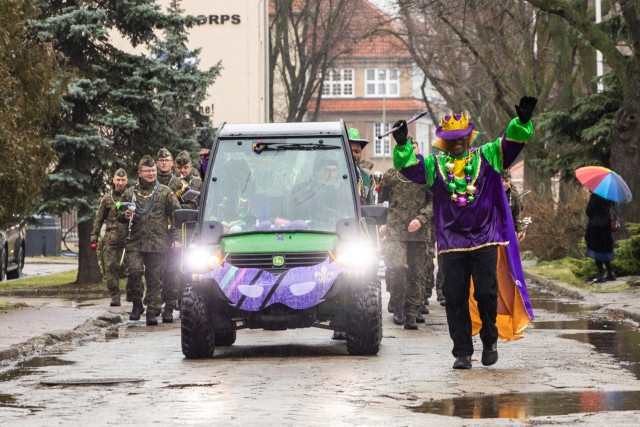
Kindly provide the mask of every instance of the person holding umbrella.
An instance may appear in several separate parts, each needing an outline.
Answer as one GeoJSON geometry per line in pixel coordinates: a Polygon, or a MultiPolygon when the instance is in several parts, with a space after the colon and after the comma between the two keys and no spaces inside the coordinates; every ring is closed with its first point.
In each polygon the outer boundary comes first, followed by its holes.
{"type": "Polygon", "coordinates": [[[576,170],[575,175],[579,182],[589,189],[591,193],[586,209],[588,220],[585,238],[587,248],[586,256],[593,258],[598,272],[594,282],[599,283],[616,279],[611,262],[614,258],[614,247],[611,222],[611,208],[617,203],[627,203],[632,201],[632,194],[628,186],[621,176],[609,169],[601,166],[585,166],[576,170]],[[607,270],[607,277],[604,276],[604,266],[607,270]]]}
{"type": "Polygon", "coordinates": [[[586,209],[586,214],[588,217],[588,221],[585,235],[585,239],[587,248],[586,253],[587,257],[593,258],[598,272],[594,283],[602,283],[608,280],[616,280],[613,270],[612,262],[614,258],[614,245],[611,226],[611,209],[614,205],[614,202],[608,200],[594,193],[591,193],[586,209]],[[607,276],[604,276],[604,266],[606,266],[607,276]]]}

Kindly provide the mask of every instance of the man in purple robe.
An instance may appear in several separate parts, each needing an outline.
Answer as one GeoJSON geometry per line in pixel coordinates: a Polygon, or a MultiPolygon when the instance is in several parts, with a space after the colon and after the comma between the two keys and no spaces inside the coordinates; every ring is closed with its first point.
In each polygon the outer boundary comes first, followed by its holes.
{"type": "Polygon", "coordinates": [[[520,263],[516,237],[501,178],[501,172],[512,164],[534,131],[531,119],[537,98],[525,96],[515,108],[518,116],[509,123],[503,136],[478,148],[471,148],[478,134],[466,114],[445,115],[435,133],[440,139],[433,145],[444,152],[426,157],[415,155],[410,144],[406,144],[408,129],[405,121],[395,122],[393,135],[397,145],[394,150],[394,166],[410,180],[431,187],[433,194],[433,211],[440,265],[444,275],[443,293],[446,300],[446,312],[450,336],[453,342],[454,369],[468,369],[472,367],[471,357],[474,353],[472,334],[478,330],[483,344],[482,365],[494,365],[498,361],[497,338],[516,339],[521,337],[524,329],[533,318],[520,263]]]}

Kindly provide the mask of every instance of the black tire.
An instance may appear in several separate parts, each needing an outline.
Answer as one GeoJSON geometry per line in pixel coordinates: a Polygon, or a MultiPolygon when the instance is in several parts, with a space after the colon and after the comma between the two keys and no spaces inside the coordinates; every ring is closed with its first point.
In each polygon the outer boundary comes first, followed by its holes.
{"type": "Polygon", "coordinates": [[[355,292],[349,297],[346,339],[348,352],[352,355],[376,355],[379,350],[382,337],[381,287],[375,282],[360,285],[361,289],[355,292]]]}
{"type": "Polygon", "coordinates": [[[226,347],[231,346],[235,343],[236,339],[236,330],[231,330],[233,331],[228,331],[214,332],[215,340],[215,346],[222,346],[226,347]]]}
{"type": "Polygon", "coordinates": [[[215,348],[215,343],[211,317],[204,296],[188,285],[185,289],[182,297],[180,313],[181,323],[181,336],[182,352],[187,359],[209,358],[213,356],[215,348]]]}
{"type": "Polygon", "coordinates": [[[24,249],[21,245],[16,260],[17,268],[11,271],[7,271],[6,274],[7,279],[19,279],[22,275],[22,270],[24,266],[25,258],[25,254],[24,249]]]}

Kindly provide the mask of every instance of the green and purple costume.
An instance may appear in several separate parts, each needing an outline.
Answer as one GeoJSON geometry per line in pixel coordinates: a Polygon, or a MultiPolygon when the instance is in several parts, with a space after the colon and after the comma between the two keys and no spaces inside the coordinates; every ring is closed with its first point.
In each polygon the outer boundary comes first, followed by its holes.
{"type": "MultiPolygon", "coordinates": [[[[414,154],[411,144],[397,145],[394,150],[394,166],[411,181],[431,187],[433,194],[433,215],[439,254],[458,251],[470,251],[494,245],[499,247],[497,271],[498,285],[498,317],[496,322],[500,338],[510,340],[522,337],[524,329],[534,318],[524,280],[513,222],[502,183],[501,172],[512,164],[533,133],[532,121],[523,124],[515,117],[509,124],[503,136],[478,148],[473,148],[455,159],[445,154],[432,154],[426,157],[414,154]],[[456,162],[456,172],[450,172],[446,170],[446,162],[456,162]],[[453,200],[454,194],[464,195],[464,202],[460,203],[453,200]],[[467,167],[463,176],[460,163],[467,167]],[[467,187],[474,188],[472,192],[466,191],[467,187]]],[[[474,333],[478,332],[481,325],[477,311],[477,306],[471,296],[470,307],[474,333]]]]}

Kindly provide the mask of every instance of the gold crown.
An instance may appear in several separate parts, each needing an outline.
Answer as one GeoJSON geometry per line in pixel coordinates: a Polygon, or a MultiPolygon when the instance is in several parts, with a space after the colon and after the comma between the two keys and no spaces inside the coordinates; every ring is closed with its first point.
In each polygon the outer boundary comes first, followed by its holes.
{"type": "Polygon", "coordinates": [[[441,119],[441,126],[443,131],[449,131],[460,130],[468,128],[469,122],[468,116],[466,113],[454,114],[452,113],[447,115],[443,115],[441,119]]]}

